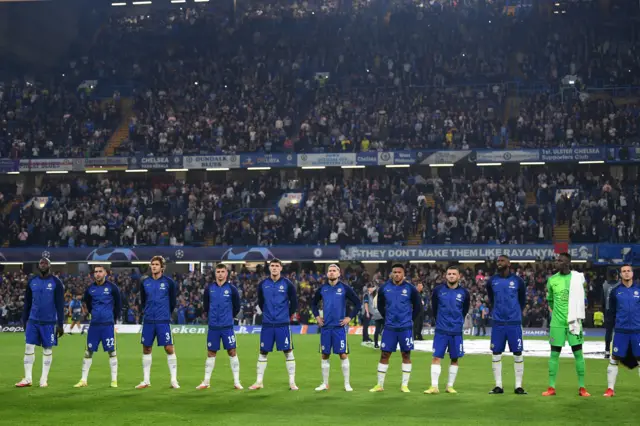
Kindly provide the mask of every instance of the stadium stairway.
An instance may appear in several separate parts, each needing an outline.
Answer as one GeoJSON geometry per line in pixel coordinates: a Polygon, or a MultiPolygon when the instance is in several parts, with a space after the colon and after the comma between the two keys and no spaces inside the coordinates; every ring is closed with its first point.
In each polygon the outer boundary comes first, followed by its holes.
{"type": "MultiPolygon", "coordinates": [[[[14,206],[19,204],[19,201],[16,200],[12,200],[6,204],[2,210],[2,214],[8,217],[11,213],[14,207],[14,206]]],[[[2,247],[5,248],[10,247],[10,243],[9,239],[7,239],[3,242],[2,247]]]]}
{"type": "Polygon", "coordinates": [[[435,201],[432,194],[425,194],[425,202],[428,207],[433,208],[435,207],[435,201]]]}
{"type": "Polygon", "coordinates": [[[129,123],[133,113],[133,100],[130,98],[122,98],[122,120],[120,124],[109,140],[103,154],[106,156],[114,156],[116,151],[129,136],[129,123]]]}
{"type": "Polygon", "coordinates": [[[416,233],[411,235],[408,240],[407,243],[408,246],[418,246],[422,245],[422,239],[419,232],[416,233]]]}
{"type": "MultiPolygon", "coordinates": [[[[422,238],[420,230],[427,225],[426,217],[422,217],[420,222],[418,226],[418,231],[408,237],[407,244],[410,246],[418,246],[423,244],[422,238]]],[[[432,194],[425,194],[425,201],[426,205],[430,208],[435,208],[435,201],[432,194]]]]}
{"type": "Polygon", "coordinates": [[[554,243],[563,242],[568,242],[570,235],[569,227],[568,223],[562,224],[557,223],[554,225],[553,236],[554,243]]]}
{"type": "Polygon", "coordinates": [[[526,207],[536,206],[537,204],[537,198],[535,192],[527,192],[526,195],[526,207]]]}

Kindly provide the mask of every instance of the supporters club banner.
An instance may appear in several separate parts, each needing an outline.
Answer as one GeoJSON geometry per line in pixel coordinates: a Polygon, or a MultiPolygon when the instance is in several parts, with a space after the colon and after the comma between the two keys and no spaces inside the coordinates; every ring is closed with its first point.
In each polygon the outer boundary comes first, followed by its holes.
{"type": "MultiPolygon", "coordinates": [[[[404,247],[394,246],[350,246],[341,252],[341,260],[377,260],[392,261],[429,260],[444,261],[467,260],[484,260],[488,258],[493,259],[501,255],[507,255],[515,261],[520,260],[540,260],[552,258],[556,255],[553,245],[451,245],[447,246],[439,245],[429,245],[427,246],[404,247]]],[[[594,260],[595,247],[591,244],[569,246],[569,251],[574,260],[594,260]]]]}
{"type": "Polygon", "coordinates": [[[111,169],[115,170],[120,169],[126,169],[129,164],[129,157],[98,157],[96,158],[86,158],[84,164],[86,169],[111,169]]]}
{"type": "Polygon", "coordinates": [[[356,165],[356,153],[325,153],[323,154],[299,154],[297,157],[297,162],[299,167],[332,167],[351,166],[356,165]]]}
{"type": "Polygon", "coordinates": [[[488,162],[506,163],[513,162],[535,162],[540,161],[540,151],[534,149],[530,150],[522,150],[500,151],[475,151],[475,161],[479,163],[488,162]]]}
{"type": "Polygon", "coordinates": [[[257,262],[269,261],[273,259],[306,261],[321,260],[337,260],[340,256],[340,246],[309,247],[305,246],[243,247],[180,247],[152,246],[131,248],[120,247],[98,248],[89,247],[85,248],[5,248],[0,250],[0,262],[38,262],[41,257],[46,257],[55,262],[130,262],[149,261],[153,256],[158,255],[162,256],[169,261],[196,262],[230,261],[257,262]]]}
{"type": "Polygon", "coordinates": [[[427,165],[450,164],[455,164],[464,159],[468,157],[474,151],[468,150],[463,151],[419,151],[416,155],[417,160],[419,164],[427,165]]]}
{"type": "Polygon", "coordinates": [[[380,164],[379,155],[384,153],[372,152],[361,152],[356,154],[356,165],[369,166],[375,166],[380,164]]]}
{"type": "Polygon", "coordinates": [[[20,160],[19,167],[19,171],[41,172],[50,171],[85,171],[85,158],[51,158],[49,159],[26,159],[20,160]]]}
{"type": "Polygon", "coordinates": [[[241,167],[245,168],[252,167],[297,167],[296,154],[289,154],[279,153],[275,154],[257,153],[250,153],[248,154],[241,154],[240,159],[241,167]]]}
{"type": "Polygon", "coordinates": [[[605,161],[605,147],[588,147],[586,148],[563,148],[541,149],[540,161],[549,162],[562,162],[585,161],[605,161]]]}
{"type": "Polygon", "coordinates": [[[188,169],[226,168],[240,168],[240,155],[205,155],[203,156],[184,156],[184,167],[188,169]]]}
{"type": "Polygon", "coordinates": [[[415,151],[397,151],[393,153],[393,164],[400,165],[415,164],[417,156],[415,151]]]}
{"type": "Polygon", "coordinates": [[[183,156],[137,156],[129,158],[129,169],[170,169],[183,168],[183,156]]]}
{"type": "Polygon", "coordinates": [[[19,162],[16,160],[9,159],[5,158],[0,158],[0,173],[14,172],[19,170],[19,162]]]}
{"type": "Polygon", "coordinates": [[[609,148],[607,151],[607,156],[606,161],[612,163],[627,164],[632,163],[636,163],[640,162],[640,148],[636,147],[618,147],[614,148],[609,148]]]}
{"type": "Polygon", "coordinates": [[[631,164],[640,163],[640,148],[630,147],[602,147],[502,150],[448,150],[390,151],[380,152],[374,151],[355,153],[320,153],[306,154],[284,153],[250,153],[234,155],[168,156],[106,157],[88,158],[43,158],[15,160],[7,159],[0,159],[0,172],[22,171],[27,172],[68,171],[82,171],[102,168],[111,170],[130,169],[140,169],[157,170],[185,168],[189,169],[269,167],[321,167],[411,165],[417,164],[434,166],[476,163],[576,162],[585,161],[603,161],[614,164],[631,164]]]}

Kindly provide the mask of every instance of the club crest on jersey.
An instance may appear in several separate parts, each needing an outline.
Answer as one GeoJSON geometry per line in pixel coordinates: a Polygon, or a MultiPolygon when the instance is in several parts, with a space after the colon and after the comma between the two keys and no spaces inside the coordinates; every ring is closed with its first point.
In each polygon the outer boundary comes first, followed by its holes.
{"type": "Polygon", "coordinates": [[[462,294],[458,294],[456,297],[457,300],[462,300],[462,294]]]}
{"type": "Polygon", "coordinates": [[[405,289],[404,288],[402,292],[405,296],[407,294],[407,290],[405,289]]]}
{"type": "Polygon", "coordinates": [[[109,289],[107,288],[105,288],[104,291],[105,294],[109,294],[109,289]]]}
{"type": "Polygon", "coordinates": [[[284,289],[284,286],[282,285],[280,285],[279,289],[282,290],[284,289]]]}
{"type": "Polygon", "coordinates": [[[165,283],[161,283],[160,286],[161,289],[165,289],[165,283]]]}
{"type": "Polygon", "coordinates": [[[514,288],[515,287],[515,283],[512,281],[510,281],[509,286],[510,288],[514,288]]]}
{"type": "Polygon", "coordinates": [[[337,293],[342,293],[342,289],[340,288],[338,288],[337,291],[337,293]]]}
{"type": "Polygon", "coordinates": [[[52,283],[48,283],[47,288],[51,289],[52,287],[52,283]]]}
{"type": "Polygon", "coordinates": [[[614,347],[614,352],[618,352],[618,348],[616,347],[614,347]]]}
{"type": "Polygon", "coordinates": [[[228,289],[227,291],[226,289],[224,292],[225,295],[228,295],[229,293],[228,289]]]}

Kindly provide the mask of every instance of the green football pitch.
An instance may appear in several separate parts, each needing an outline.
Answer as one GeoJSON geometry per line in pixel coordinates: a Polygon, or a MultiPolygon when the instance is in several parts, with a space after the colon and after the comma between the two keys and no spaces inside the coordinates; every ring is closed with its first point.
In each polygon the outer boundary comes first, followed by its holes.
{"type": "MultiPolygon", "coordinates": [[[[85,336],[64,336],[54,353],[48,388],[13,388],[23,374],[24,335],[4,334],[0,336],[0,424],[84,424],[135,424],[298,425],[336,425],[349,423],[361,425],[454,424],[458,425],[573,424],[598,424],[603,425],[640,424],[640,379],[637,372],[620,368],[616,397],[609,399],[601,397],[605,390],[607,361],[588,359],[586,384],[593,397],[580,399],[577,395],[577,382],[572,359],[562,359],[557,384],[558,397],[544,398],[539,395],[547,388],[547,359],[526,357],[524,386],[530,395],[522,396],[512,394],[514,376],[512,357],[505,357],[503,363],[504,395],[487,395],[493,384],[490,356],[468,355],[462,359],[455,387],[459,394],[423,395],[430,382],[430,353],[412,353],[413,369],[409,394],[400,393],[400,354],[392,356],[384,392],[374,394],[367,392],[376,382],[378,351],[351,343],[351,383],[356,391],[347,394],[342,388],[342,375],[338,358],[332,356],[330,392],[317,393],[313,390],[321,381],[317,335],[296,336],[295,344],[298,392],[289,391],[284,359],[281,353],[271,354],[265,376],[265,388],[258,391],[245,390],[255,381],[258,335],[238,335],[238,352],[241,364],[241,380],[246,389],[238,392],[231,387],[233,383],[227,355],[221,351],[213,375],[211,389],[203,391],[194,390],[202,379],[206,354],[205,335],[175,335],[179,379],[182,389],[170,389],[167,363],[162,348],[154,348],[151,389],[135,390],[142,377],[139,335],[118,335],[119,389],[111,389],[107,356],[102,352],[95,354],[87,388],[76,389],[72,386],[80,379],[85,336]]],[[[42,359],[38,349],[33,382],[39,381],[42,359]]],[[[444,366],[439,389],[444,390],[447,370],[444,366]]]]}

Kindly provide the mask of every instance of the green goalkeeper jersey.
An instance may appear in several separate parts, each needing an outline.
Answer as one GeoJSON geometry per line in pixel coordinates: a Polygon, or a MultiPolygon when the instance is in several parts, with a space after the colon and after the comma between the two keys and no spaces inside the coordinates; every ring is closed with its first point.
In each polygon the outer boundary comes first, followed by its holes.
{"type": "Polygon", "coordinates": [[[547,279],[547,299],[549,307],[552,311],[552,315],[550,327],[568,327],[568,307],[570,287],[571,278],[571,274],[564,275],[560,273],[557,273],[547,279]]]}

